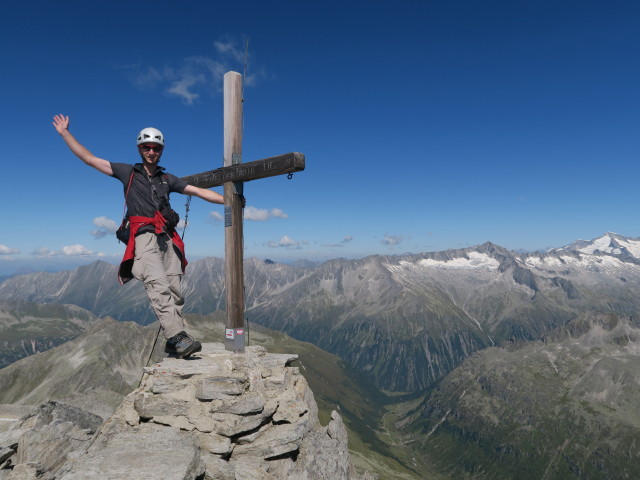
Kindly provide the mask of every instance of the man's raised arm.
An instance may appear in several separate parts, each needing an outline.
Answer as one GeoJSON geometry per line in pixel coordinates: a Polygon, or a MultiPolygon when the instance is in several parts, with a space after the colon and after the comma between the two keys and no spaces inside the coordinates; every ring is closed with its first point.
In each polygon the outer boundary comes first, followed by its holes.
{"type": "Polygon", "coordinates": [[[113,172],[109,161],[94,156],[91,152],[78,142],[75,138],[69,131],[69,117],[59,114],[53,117],[53,124],[56,129],[72,152],[86,164],[94,168],[107,175],[112,176],[113,172]]]}

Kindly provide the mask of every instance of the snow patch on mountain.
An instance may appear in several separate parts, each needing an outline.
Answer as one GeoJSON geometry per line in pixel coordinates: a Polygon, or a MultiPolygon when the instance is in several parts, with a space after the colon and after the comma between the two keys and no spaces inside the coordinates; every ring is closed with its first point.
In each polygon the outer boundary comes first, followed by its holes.
{"type": "Polygon", "coordinates": [[[559,257],[529,257],[524,259],[518,258],[525,266],[538,269],[546,270],[561,267],[563,267],[565,262],[559,257]]]}
{"type": "Polygon", "coordinates": [[[497,270],[500,266],[500,262],[486,254],[477,252],[468,252],[468,258],[460,257],[445,261],[441,261],[432,259],[423,259],[418,262],[420,266],[431,268],[456,269],[456,270],[465,269],[483,269],[493,271],[497,270]]]}
{"type": "Polygon", "coordinates": [[[608,234],[596,239],[588,245],[582,248],[578,248],[577,251],[587,254],[594,254],[599,251],[600,252],[615,254],[618,254],[622,253],[622,249],[612,246],[612,239],[608,234]]]}
{"type": "Polygon", "coordinates": [[[622,246],[633,256],[640,259],[640,241],[636,240],[628,239],[624,240],[618,239],[618,243],[622,246]]]}
{"type": "Polygon", "coordinates": [[[609,232],[600,237],[589,241],[579,240],[568,246],[549,251],[557,253],[569,251],[575,252],[587,255],[622,255],[627,254],[640,259],[640,239],[634,238],[630,238],[614,233],[609,232]]]}
{"type": "Polygon", "coordinates": [[[537,274],[560,275],[566,276],[570,274],[576,274],[580,271],[593,273],[608,276],[616,276],[622,273],[640,275],[640,266],[632,263],[626,262],[621,258],[611,255],[604,255],[579,253],[576,255],[545,256],[539,257],[535,256],[518,259],[522,266],[535,270],[537,274]]]}

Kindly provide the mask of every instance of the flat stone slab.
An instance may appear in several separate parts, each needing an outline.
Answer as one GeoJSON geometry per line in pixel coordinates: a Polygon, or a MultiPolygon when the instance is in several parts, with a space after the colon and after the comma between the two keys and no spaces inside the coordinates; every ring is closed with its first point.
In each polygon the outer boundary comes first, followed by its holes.
{"type": "Polygon", "coordinates": [[[203,467],[200,458],[200,453],[193,436],[176,428],[148,424],[140,426],[136,431],[123,432],[116,434],[102,450],[90,452],[74,461],[69,470],[63,473],[59,480],[85,480],[89,479],[112,480],[137,479],[192,480],[202,474],[203,467]]]}
{"type": "Polygon", "coordinates": [[[229,376],[234,369],[240,368],[245,369],[253,365],[259,365],[263,368],[271,368],[284,367],[299,357],[294,354],[270,354],[261,346],[247,346],[244,354],[238,354],[225,350],[223,343],[203,343],[202,351],[186,359],[167,357],[160,362],[145,368],[145,373],[152,374],[165,374],[186,377],[197,375],[212,375],[229,376]]]}

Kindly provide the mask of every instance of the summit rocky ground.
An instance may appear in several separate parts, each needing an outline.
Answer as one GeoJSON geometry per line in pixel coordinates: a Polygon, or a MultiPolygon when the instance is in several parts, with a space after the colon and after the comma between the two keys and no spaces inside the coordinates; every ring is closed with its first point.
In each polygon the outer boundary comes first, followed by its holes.
{"type": "Polygon", "coordinates": [[[228,480],[252,479],[295,480],[306,478],[337,480],[373,478],[366,474],[358,474],[351,465],[347,432],[340,415],[334,411],[328,424],[324,427],[320,424],[313,394],[297,367],[287,366],[297,355],[270,354],[262,347],[248,347],[245,356],[225,352],[223,344],[205,344],[202,352],[189,361],[166,359],[147,368],[141,386],[125,398],[114,414],[103,423],[101,418],[77,408],[50,402],[0,435],[1,466],[0,477],[7,480],[27,478],[74,480],[93,478],[109,479],[142,478],[228,480]]]}

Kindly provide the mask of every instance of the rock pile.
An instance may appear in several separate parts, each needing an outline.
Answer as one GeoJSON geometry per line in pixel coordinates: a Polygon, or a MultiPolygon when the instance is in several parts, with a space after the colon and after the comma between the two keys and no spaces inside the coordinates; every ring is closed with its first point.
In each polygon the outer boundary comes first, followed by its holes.
{"type": "Polygon", "coordinates": [[[298,356],[283,354],[269,354],[263,347],[251,346],[244,355],[225,352],[223,344],[205,344],[201,355],[190,360],[166,359],[145,369],[142,386],[126,397],[115,413],[92,434],[95,424],[85,418],[71,426],[50,418],[49,429],[56,428],[61,432],[55,458],[49,459],[43,450],[41,458],[27,445],[24,420],[11,431],[0,434],[0,455],[5,452],[4,462],[13,468],[0,470],[0,480],[53,479],[61,480],[155,478],[166,480],[271,480],[352,479],[356,477],[350,461],[346,429],[339,414],[333,411],[330,423],[324,427],[318,422],[317,405],[306,381],[296,368],[288,365],[298,356]]]}

